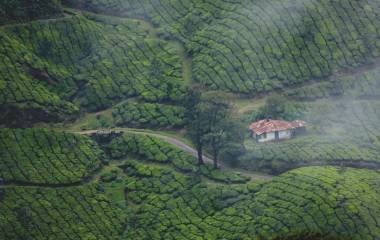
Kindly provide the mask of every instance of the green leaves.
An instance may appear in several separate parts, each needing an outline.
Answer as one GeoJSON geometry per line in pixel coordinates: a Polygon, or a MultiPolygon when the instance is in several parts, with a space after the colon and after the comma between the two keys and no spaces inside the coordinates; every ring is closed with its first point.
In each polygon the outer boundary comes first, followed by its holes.
{"type": "Polygon", "coordinates": [[[37,1],[17,0],[4,0],[0,7],[0,15],[1,13],[0,21],[0,25],[8,23],[19,22],[23,22],[32,20],[58,16],[62,14],[62,9],[61,4],[59,0],[41,0],[37,1]]]}
{"type": "Polygon", "coordinates": [[[62,185],[81,182],[85,178],[91,175],[101,165],[100,161],[103,157],[102,152],[94,143],[85,137],[43,129],[31,128],[33,129],[0,129],[0,178],[5,182],[10,184],[17,182],[46,185],[52,184],[57,185],[62,184],[62,185]]]}
{"type": "Polygon", "coordinates": [[[116,125],[120,126],[141,127],[169,128],[176,128],[180,127],[184,125],[184,114],[185,110],[183,107],[161,104],[147,103],[143,103],[130,101],[126,101],[121,104],[116,106],[113,110],[112,114],[116,125]]]}
{"type": "Polygon", "coordinates": [[[124,221],[123,213],[118,209],[100,192],[96,188],[96,186],[81,187],[58,189],[13,187],[4,189],[5,197],[0,200],[0,210],[2,214],[0,225],[0,238],[12,240],[21,239],[44,239],[48,238],[63,239],[77,238],[80,239],[117,239],[122,234],[124,221]]]}

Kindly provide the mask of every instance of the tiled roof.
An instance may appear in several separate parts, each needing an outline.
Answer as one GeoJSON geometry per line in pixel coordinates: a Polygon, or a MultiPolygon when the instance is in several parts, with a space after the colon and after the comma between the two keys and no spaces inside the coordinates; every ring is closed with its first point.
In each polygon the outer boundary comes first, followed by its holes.
{"type": "Polygon", "coordinates": [[[292,122],[280,120],[272,120],[264,119],[266,120],[261,120],[257,122],[251,124],[249,128],[256,134],[259,135],[266,133],[278,131],[282,131],[286,130],[299,128],[304,127],[306,126],[306,122],[298,120],[292,122]]]}

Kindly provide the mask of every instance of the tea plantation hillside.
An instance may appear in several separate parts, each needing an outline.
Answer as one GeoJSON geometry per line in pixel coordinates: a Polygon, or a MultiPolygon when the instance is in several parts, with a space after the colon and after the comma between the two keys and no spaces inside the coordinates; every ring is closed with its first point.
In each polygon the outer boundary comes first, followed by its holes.
{"type": "Polygon", "coordinates": [[[318,239],[377,239],[379,235],[378,215],[378,188],[379,174],[371,171],[347,169],[342,171],[332,168],[306,168],[295,170],[276,178],[271,182],[261,185],[251,185],[231,187],[211,187],[164,169],[144,166],[136,163],[125,166],[125,171],[128,175],[128,192],[127,203],[139,206],[131,217],[130,224],[137,224],[127,231],[127,239],[275,239],[307,239],[307,237],[318,239]]]}
{"type": "MultiPolygon", "coordinates": [[[[104,167],[99,176],[81,186],[27,186],[27,182],[7,186],[0,182],[0,218],[0,237],[6,239],[22,239],[28,237],[35,239],[53,238],[58,239],[212,239],[305,239],[309,237],[319,239],[377,239],[380,235],[378,223],[380,214],[379,192],[380,172],[347,168],[319,167],[303,168],[291,171],[266,182],[253,182],[242,184],[227,185],[205,179],[194,173],[180,169],[159,157],[165,152],[152,152],[158,143],[160,151],[168,151],[169,161],[178,159],[184,154],[170,146],[143,137],[139,140],[134,135],[121,138],[129,143],[123,149],[120,144],[111,143],[112,154],[109,158],[117,158],[104,167]],[[134,145],[131,141],[142,141],[147,143],[134,145]]],[[[191,164],[187,158],[181,158],[185,163],[191,164]]],[[[1,167],[1,172],[9,171],[1,167]]]]}
{"type": "Polygon", "coordinates": [[[39,19],[55,17],[62,15],[63,10],[61,4],[60,0],[16,0],[18,1],[12,0],[2,0],[0,7],[0,25],[18,22],[24,22],[36,19],[39,19]]]}
{"type": "Polygon", "coordinates": [[[380,240],[380,0],[42,0],[1,0],[0,7],[0,240],[80,240],[360,240],[380,240]],[[262,119],[301,120],[306,122],[306,130],[285,141],[258,143],[248,128],[251,123],[262,119]]]}
{"type": "Polygon", "coordinates": [[[72,12],[65,17],[46,21],[37,21],[26,24],[2,27],[0,31],[1,44],[0,83],[0,95],[1,109],[4,113],[0,118],[1,122],[11,126],[18,126],[40,121],[60,121],[77,115],[79,110],[86,111],[94,111],[108,107],[126,98],[137,97],[145,101],[162,102],[169,101],[173,103],[182,99],[187,85],[182,79],[182,61],[179,55],[180,49],[178,44],[159,39],[153,34],[150,26],[138,20],[123,19],[72,12]]]}
{"type": "MultiPolygon", "coordinates": [[[[248,153],[241,160],[241,164],[251,169],[266,169],[270,171],[281,172],[298,166],[314,164],[321,165],[327,164],[342,165],[360,165],[364,167],[373,167],[380,168],[380,109],[379,92],[380,82],[379,68],[366,69],[355,74],[340,76],[333,79],[289,90],[285,94],[289,100],[286,112],[293,112],[289,115],[306,120],[308,124],[307,134],[292,140],[274,144],[255,144],[252,139],[247,140],[248,153]]],[[[255,118],[257,111],[244,113],[247,123],[255,118]]]]}
{"type": "Polygon", "coordinates": [[[80,182],[94,173],[105,159],[102,152],[96,144],[85,137],[44,129],[31,128],[33,129],[0,129],[0,178],[2,183],[7,184],[19,183],[48,185],[71,184],[80,182]]]}
{"type": "Polygon", "coordinates": [[[0,238],[12,240],[22,239],[118,239],[123,232],[124,222],[123,212],[114,205],[103,193],[99,191],[99,186],[94,185],[79,187],[72,187],[60,189],[17,187],[1,188],[0,193],[1,211],[0,238]]]}
{"type": "Polygon", "coordinates": [[[183,43],[189,55],[193,57],[193,78],[211,89],[219,89],[251,95],[301,84],[312,79],[318,79],[329,76],[336,72],[355,68],[371,62],[379,55],[379,21],[380,5],[378,1],[324,0],[319,1],[309,0],[272,0],[268,1],[254,0],[220,1],[205,0],[183,1],[179,0],[135,1],[95,1],[91,0],[74,1],[64,1],[77,7],[112,15],[141,17],[146,18],[162,29],[171,37],[177,39],[183,43]]]}

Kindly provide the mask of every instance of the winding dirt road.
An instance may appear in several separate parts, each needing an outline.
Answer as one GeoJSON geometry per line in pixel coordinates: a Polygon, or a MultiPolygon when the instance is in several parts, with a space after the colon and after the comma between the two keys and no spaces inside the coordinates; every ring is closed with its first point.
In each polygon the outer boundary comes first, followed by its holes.
{"type": "MultiPolygon", "coordinates": [[[[149,132],[141,130],[141,131],[135,129],[125,128],[113,128],[111,129],[107,129],[107,131],[121,131],[125,133],[129,133],[140,134],[144,135],[151,136],[161,139],[166,142],[171,144],[188,153],[189,153],[195,157],[197,157],[197,151],[192,147],[180,140],[176,138],[165,135],[159,133],[149,132]]],[[[256,172],[246,171],[239,169],[231,168],[219,162],[219,168],[222,169],[236,172],[249,177],[253,180],[271,180],[274,176],[256,172]]],[[[73,132],[82,135],[89,135],[97,133],[100,130],[86,130],[82,131],[73,132]]],[[[210,158],[204,155],[203,158],[205,163],[213,164],[213,159],[210,158]]]]}

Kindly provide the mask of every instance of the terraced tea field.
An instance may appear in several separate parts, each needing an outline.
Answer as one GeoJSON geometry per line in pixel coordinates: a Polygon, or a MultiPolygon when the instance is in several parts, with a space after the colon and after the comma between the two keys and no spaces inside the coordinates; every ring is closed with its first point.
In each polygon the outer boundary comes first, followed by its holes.
{"type": "Polygon", "coordinates": [[[177,53],[179,50],[176,44],[158,39],[151,33],[151,29],[139,20],[131,20],[71,12],[69,16],[52,21],[38,21],[31,24],[8,26],[2,28],[1,35],[2,43],[0,52],[3,60],[1,73],[2,79],[0,97],[5,113],[2,117],[2,122],[15,125],[21,125],[29,121],[48,121],[55,117],[61,120],[70,115],[77,113],[79,108],[83,108],[92,111],[108,107],[124,98],[133,97],[138,97],[146,101],[177,101],[181,99],[186,88],[186,84],[182,79],[182,67],[181,60],[177,53]],[[15,115],[22,113],[17,122],[7,122],[15,115]]]}
{"type": "Polygon", "coordinates": [[[0,6],[0,239],[14,240],[25,239],[94,239],[257,240],[376,240],[380,239],[380,2],[375,0],[56,0],[49,1],[4,0],[0,6]],[[288,120],[302,119],[308,123],[306,132],[288,141],[259,144],[249,137],[247,126],[254,121],[271,116],[288,120]],[[212,121],[217,122],[218,111],[203,104],[204,98],[216,95],[232,106],[222,130],[213,125],[197,143],[190,127],[195,115],[208,111],[209,119],[198,124],[200,128],[212,121]],[[198,164],[197,144],[210,142],[203,150],[205,165],[198,164]],[[213,168],[211,154],[219,158],[219,168],[213,168]],[[217,145],[217,140],[223,141],[217,155],[212,147],[217,145]],[[197,106],[199,111],[188,111],[197,106]]]}
{"type": "MultiPolygon", "coordinates": [[[[38,239],[49,237],[60,239],[90,238],[101,239],[186,239],[190,238],[207,239],[234,239],[239,238],[256,239],[260,238],[271,239],[283,237],[324,236],[334,238],[347,236],[351,239],[376,239],[379,233],[379,206],[378,199],[380,174],[372,170],[363,170],[347,168],[317,167],[302,168],[286,173],[266,182],[254,182],[231,185],[209,183],[199,175],[180,167],[193,164],[192,158],[169,144],[165,144],[157,139],[140,135],[129,134],[114,140],[108,147],[111,151],[105,151],[108,158],[115,158],[121,171],[104,171],[90,183],[83,183],[83,186],[64,186],[44,185],[32,187],[27,186],[29,180],[10,186],[0,184],[1,219],[0,236],[7,239],[18,239],[28,236],[38,239]],[[125,196],[125,204],[115,202],[117,196],[125,196]],[[124,145],[117,142],[124,141],[124,145]]],[[[223,174],[214,180],[224,182],[228,175],[223,174]]],[[[62,155],[70,156],[70,152],[63,152],[62,155]]],[[[69,138],[80,136],[65,134],[69,138]]],[[[208,179],[214,176],[205,174],[208,179]]]]}
{"type": "Polygon", "coordinates": [[[249,0],[225,1],[184,1],[180,0],[170,1],[166,0],[150,1],[114,1],[85,1],[82,7],[91,11],[122,16],[131,16],[147,18],[172,36],[184,43],[189,55],[193,56],[193,75],[195,80],[213,89],[219,89],[252,95],[259,93],[296,85],[315,79],[326,77],[337,71],[355,68],[371,62],[379,56],[379,3],[375,1],[354,1],[346,0],[332,1],[328,0],[316,1],[288,0],[284,1],[274,0],[269,1],[249,0]]]}

